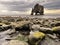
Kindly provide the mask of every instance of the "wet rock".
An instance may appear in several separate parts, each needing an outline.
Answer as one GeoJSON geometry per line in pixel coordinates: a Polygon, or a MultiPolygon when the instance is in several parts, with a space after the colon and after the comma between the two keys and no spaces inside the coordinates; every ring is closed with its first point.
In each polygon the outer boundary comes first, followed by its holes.
{"type": "Polygon", "coordinates": [[[0,32],[4,30],[2,29],[4,28],[0,27],[0,32]]]}
{"type": "Polygon", "coordinates": [[[15,33],[16,35],[16,33],[15,29],[10,29],[10,30],[7,34],[11,36],[13,36],[15,33]]]}
{"type": "Polygon", "coordinates": [[[23,41],[27,42],[28,40],[28,36],[19,34],[19,35],[16,36],[15,40],[23,41]]]}
{"type": "Polygon", "coordinates": [[[54,25],[56,26],[60,26],[60,22],[59,22],[54,25]]]}
{"type": "Polygon", "coordinates": [[[0,25],[1,26],[5,25],[5,24],[1,22],[0,25]]]}
{"type": "Polygon", "coordinates": [[[25,35],[29,35],[30,29],[30,25],[29,24],[31,23],[27,23],[21,26],[15,27],[15,30],[20,32],[21,34],[25,35]]]}
{"type": "Polygon", "coordinates": [[[47,34],[48,37],[54,40],[57,39],[59,38],[55,35],[57,34],[51,35],[52,34],[47,34]]]}
{"type": "Polygon", "coordinates": [[[12,26],[10,25],[4,25],[0,26],[0,31],[5,31],[9,29],[12,29],[12,26]]]}
{"type": "Polygon", "coordinates": [[[51,22],[51,26],[53,27],[60,26],[60,21],[54,21],[56,22],[51,22]]]}
{"type": "Polygon", "coordinates": [[[52,34],[53,33],[51,28],[43,27],[39,27],[41,26],[37,24],[33,24],[35,25],[32,25],[31,29],[33,30],[31,31],[39,31],[44,33],[48,33],[47,34],[49,33],[52,34]]]}
{"type": "Polygon", "coordinates": [[[32,30],[36,31],[40,29],[40,25],[37,24],[33,24],[31,28],[32,30]]]}
{"type": "Polygon", "coordinates": [[[4,30],[12,29],[12,26],[10,25],[5,25],[3,26],[4,30]]]}
{"type": "Polygon", "coordinates": [[[52,29],[53,33],[58,34],[60,35],[60,26],[56,26],[58,27],[53,27],[52,29]]]}
{"type": "Polygon", "coordinates": [[[5,45],[27,45],[29,44],[23,41],[16,40],[12,40],[7,43],[3,44],[3,45],[7,44],[5,45]]]}
{"type": "Polygon", "coordinates": [[[56,26],[58,27],[53,27],[52,30],[55,31],[60,30],[60,26],[56,26]]]}
{"type": "Polygon", "coordinates": [[[28,41],[30,45],[35,45],[39,42],[43,40],[45,38],[45,34],[41,32],[32,32],[34,33],[30,34],[29,39],[28,41]]]}

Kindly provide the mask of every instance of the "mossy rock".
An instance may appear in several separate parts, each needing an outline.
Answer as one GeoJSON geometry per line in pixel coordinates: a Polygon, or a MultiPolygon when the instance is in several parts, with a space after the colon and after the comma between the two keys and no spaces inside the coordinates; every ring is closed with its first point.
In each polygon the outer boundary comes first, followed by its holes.
{"type": "Polygon", "coordinates": [[[44,33],[40,32],[35,32],[33,35],[33,37],[37,38],[41,38],[41,39],[46,35],[44,33]]]}
{"type": "Polygon", "coordinates": [[[58,27],[54,27],[53,26],[52,31],[55,31],[60,30],[60,26],[56,26],[58,27]]]}
{"type": "Polygon", "coordinates": [[[28,41],[30,45],[37,45],[35,44],[39,42],[42,41],[43,38],[44,40],[45,34],[41,32],[33,32],[35,33],[31,35],[33,36],[29,37],[29,41],[28,41]]]}

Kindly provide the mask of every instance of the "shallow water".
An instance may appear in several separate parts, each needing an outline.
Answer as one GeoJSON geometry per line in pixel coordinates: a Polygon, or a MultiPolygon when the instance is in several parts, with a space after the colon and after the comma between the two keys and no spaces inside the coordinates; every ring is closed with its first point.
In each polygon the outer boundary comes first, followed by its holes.
{"type": "Polygon", "coordinates": [[[0,45],[4,45],[2,44],[8,41],[4,40],[10,38],[10,36],[6,34],[11,30],[7,30],[7,31],[0,32],[0,45]]]}

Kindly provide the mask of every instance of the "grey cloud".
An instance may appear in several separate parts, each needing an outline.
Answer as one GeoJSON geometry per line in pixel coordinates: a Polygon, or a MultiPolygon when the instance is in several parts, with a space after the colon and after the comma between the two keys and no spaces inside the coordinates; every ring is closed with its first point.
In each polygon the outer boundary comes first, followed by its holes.
{"type": "MultiPolygon", "coordinates": [[[[6,10],[15,11],[28,11],[30,9],[28,8],[33,8],[33,7],[37,2],[40,3],[41,3],[41,2],[35,0],[35,1],[29,3],[29,1],[25,2],[26,1],[9,1],[11,2],[6,1],[8,2],[0,1],[0,4],[5,6],[6,7],[2,7],[6,10]]],[[[44,6],[45,8],[50,9],[60,9],[60,1],[58,0],[51,0],[49,1],[45,0],[49,3],[42,2],[43,3],[45,3],[44,6]]]]}
{"type": "Polygon", "coordinates": [[[33,7],[35,4],[36,3],[40,1],[35,1],[31,2],[27,1],[28,2],[22,1],[12,1],[10,2],[6,1],[8,2],[2,1],[1,0],[0,4],[5,6],[6,8],[3,9],[7,10],[5,9],[12,11],[28,11],[30,9],[28,8],[33,8],[33,7]]]}
{"type": "Polygon", "coordinates": [[[4,5],[8,10],[13,11],[28,11],[30,7],[31,9],[35,3],[36,2],[32,3],[24,2],[20,1],[22,2],[1,2],[0,4],[4,5]]]}
{"type": "Polygon", "coordinates": [[[26,3],[25,4],[27,3],[25,2],[21,2],[23,1],[19,2],[14,2],[16,1],[12,2],[5,2],[1,1],[0,4],[7,5],[18,5],[26,3]]]}
{"type": "Polygon", "coordinates": [[[45,8],[50,9],[60,9],[60,1],[56,1],[58,2],[52,2],[45,4],[44,3],[45,8]]]}

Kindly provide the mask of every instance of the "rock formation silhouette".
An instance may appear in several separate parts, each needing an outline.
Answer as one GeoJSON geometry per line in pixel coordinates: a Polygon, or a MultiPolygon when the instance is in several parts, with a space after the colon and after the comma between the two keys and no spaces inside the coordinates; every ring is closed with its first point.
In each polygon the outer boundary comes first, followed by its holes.
{"type": "Polygon", "coordinates": [[[32,7],[31,15],[34,15],[35,12],[35,16],[36,15],[40,14],[38,15],[44,15],[44,6],[40,5],[37,3],[34,7],[33,9],[32,7]]]}

